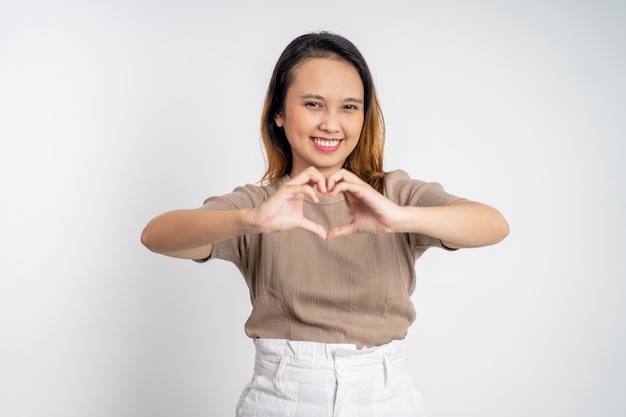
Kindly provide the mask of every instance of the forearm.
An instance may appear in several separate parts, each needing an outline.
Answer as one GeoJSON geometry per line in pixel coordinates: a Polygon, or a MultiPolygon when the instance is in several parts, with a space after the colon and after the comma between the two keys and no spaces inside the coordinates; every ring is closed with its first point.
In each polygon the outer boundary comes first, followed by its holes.
{"type": "Polygon", "coordinates": [[[394,227],[398,231],[423,234],[438,238],[448,247],[455,248],[484,246],[494,244],[505,238],[509,232],[508,224],[502,215],[495,209],[486,205],[466,200],[458,200],[447,206],[437,207],[401,207],[400,214],[394,227]]]}
{"type": "Polygon", "coordinates": [[[217,211],[207,210],[178,210],[167,212],[156,217],[147,224],[142,233],[141,238],[142,243],[151,251],[163,254],[182,257],[195,257],[191,255],[185,255],[186,252],[193,254],[195,249],[208,248],[209,252],[212,244],[231,237],[251,232],[253,228],[249,208],[240,210],[217,211]]]}

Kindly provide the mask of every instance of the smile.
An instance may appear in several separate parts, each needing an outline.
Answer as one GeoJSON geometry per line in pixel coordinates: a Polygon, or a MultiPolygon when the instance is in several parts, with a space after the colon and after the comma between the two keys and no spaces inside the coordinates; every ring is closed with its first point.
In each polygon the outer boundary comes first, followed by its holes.
{"type": "Polygon", "coordinates": [[[332,151],[337,149],[341,143],[343,139],[325,139],[314,137],[311,139],[318,149],[319,149],[327,151],[332,151]]]}

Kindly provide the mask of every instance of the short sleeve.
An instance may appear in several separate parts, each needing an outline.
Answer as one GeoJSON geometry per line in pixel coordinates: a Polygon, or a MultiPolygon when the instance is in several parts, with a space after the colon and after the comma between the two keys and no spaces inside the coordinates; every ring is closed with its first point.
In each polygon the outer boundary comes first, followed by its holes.
{"type": "MultiPolygon", "coordinates": [[[[426,182],[410,178],[408,174],[402,170],[396,170],[387,174],[385,178],[385,196],[392,201],[401,206],[428,207],[445,206],[460,198],[454,195],[447,193],[439,183],[433,182],[426,182]]],[[[408,237],[410,245],[413,251],[422,250],[429,247],[439,247],[447,249],[439,239],[420,234],[409,233],[408,237]]]]}
{"type": "MultiPolygon", "coordinates": [[[[235,210],[255,207],[268,197],[266,188],[250,185],[245,186],[237,187],[233,192],[223,195],[210,197],[205,200],[199,210],[235,210]]],[[[212,259],[220,259],[232,262],[239,267],[242,265],[243,257],[247,253],[248,239],[247,235],[243,235],[226,239],[213,244],[211,255],[206,259],[200,261],[200,262],[212,259]]]]}

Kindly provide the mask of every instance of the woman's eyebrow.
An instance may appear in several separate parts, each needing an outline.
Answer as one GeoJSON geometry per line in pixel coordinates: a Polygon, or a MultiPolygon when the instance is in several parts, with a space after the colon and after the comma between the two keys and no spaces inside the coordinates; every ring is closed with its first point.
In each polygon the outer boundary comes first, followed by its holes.
{"type": "MultiPolygon", "coordinates": [[[[300,97],[302,99],[311,99],[320,100],[322,101],[326,99],[323,96],[315,94],[305,94],[300,97]]],[[[343,100],[345,102],[352,102],[362,104],[364,100],[357,98],[350,98],[350,97],[343,100]]]]}
{"type": "Polygon", "coordinates": [[[302,99],[309,99],[320,100],[324,100],[324,97],[320,95],[312,94],[305,94],[300,97],[302,99]]]}

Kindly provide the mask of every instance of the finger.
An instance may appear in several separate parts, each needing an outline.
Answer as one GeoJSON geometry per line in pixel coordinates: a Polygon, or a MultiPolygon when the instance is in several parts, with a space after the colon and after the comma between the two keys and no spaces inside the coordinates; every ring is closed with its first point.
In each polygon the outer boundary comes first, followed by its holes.
{"type": "Polygon", "coordinates": [[[360,183],[364,183],[358,176],[351,172],[345,169],[340,170],[335,172],[329,176],[326,180],[328,190],[333,190],[336,184],[343,182],[360,183]]]}
{"type": "Polygon", "coordinates": [[[297,177],[291,178],[280,186],[278,190],[280,192],[292,194],[303,192],[305,189],[308,196],[311,192],[314,195],[316,195],[315,191],[313,187],[317,185],[317,180],[311,179],[306,175],[301,175],[300,173],[297,177]]]}
{"type": "Polygon", "coordinates": [[[369,190],[376,191],[364,183],[359,183],[347,182],[343,181],[338,183],[334,185],[329,194],[333,196],[343,193],[350,193],[354,195],[359,198],[367,194],[369,190]]]}
{"type": "Polygon", "coordinates": [[[325,240],[327,239],[327,232],[325,228],[319,224],[305,218],[301,223],[300,226],[301,229],[308,231],[320,237],[325,240]]]}
{"type": "Polygon", "coordinates": [[[319,202],[319,198],[317,194],[313,188],[307,184],[302,185],[293,185],[289,191],[292,196],[297,197],[308,197],[315,202],[319,202]]]}
{"type": "Polygon", "coordinates": [[[307,184],[318,187],[319,192],[326,193],[326,180],[322,173],[314,167],[309,167],[301,172],[290,180],[289,183],[296,184],[307,184]]]}
{"type": "Polygon", "coordinates": [[[343,236],[347,236],[353,234],[358,233],[358,229],[355,224],[350,223],[331,229],[327,234],[326,240],[328,240],[343,236]]]}

